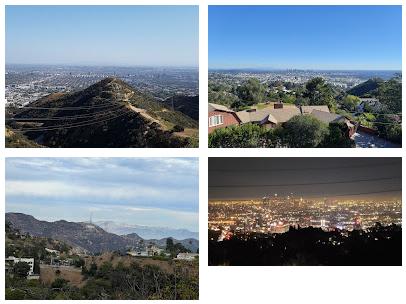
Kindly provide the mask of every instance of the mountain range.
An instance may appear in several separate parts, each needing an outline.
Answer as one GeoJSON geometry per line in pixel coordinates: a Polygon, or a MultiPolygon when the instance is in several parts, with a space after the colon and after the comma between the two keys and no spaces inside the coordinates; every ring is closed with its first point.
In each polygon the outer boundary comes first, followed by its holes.
{"type": "MultiPolygon", "coordinates": [[[[135,233],[123,235],[119,235],[112,233],[106,231],[97,225],[92,223],[78,222],[71,222],[63,220],[52,222],[38,220],[30,215],[19,213],[6,213],[6,222],[9,222],[13,228],[36,237],[44,237],[53,239],[63,241],[79,250],[86,252],[95,253],[110,251],[125,251],[132,248],[138,248],[143,245],[152,243],[163,248],[165,247],[167,238],[157,239],[144,239],[135,233]]],[[[193,238],[178,240],[172,237],[174,243],[180,243],[186,248],[194,252],[199,248],[199,241],[193,238]]]]}
{"type": "Polygon", "coordinates": [[[198,239],[200,235],[196,232],[193,232],[186,229],[177,229],[165,227],[157,227],[138,225],[134,225],[122,223],[117,223],[113,221],[98,221],[94,223],[106,231],[112,233],[120,235],[125,235],[129,234],[134,233],[145,239],[159,239],[163,238],[172,237],[179,240],[190,238],[198,239]]]}
{"type": "MultiPolygon", "coordinates": [[[[44,97],[21,108],[7,108],[7,125],[6,142],[10,146],[17,146],[11,139],[16,138],[21,142],[28,144],[14,134],[18,133],[34,143],[45,147],[188,147],[197,145],[198,131],[198,121],[164,103],[158,101],[152,97],[139,91],[117,78],[109,77],[83,90],[70,93],[54,93],[44,97]]],[[[182,112],[188,112],[187,105],[183,103],[182,112]]],[[[195,109],[196,105],[191,103],[191,108],[195,109]]]]}

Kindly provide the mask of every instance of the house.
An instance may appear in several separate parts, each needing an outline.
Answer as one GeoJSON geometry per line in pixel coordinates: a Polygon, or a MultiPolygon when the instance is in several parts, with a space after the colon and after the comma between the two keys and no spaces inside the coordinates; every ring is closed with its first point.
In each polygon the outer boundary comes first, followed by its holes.
{"type": "Polygon", "coordinates": [[[53,254],[55,254],[57,256],[61,255],[59,254],[61,253],[57,250],[50,249],[45,247],[46,248],[44,248],[46,252],[53,254]]]}
{"type": "Polygon", "coordinates": [[[198,257],[198,254],[196,253],[179,253],[175,259],[178,260],[183,260],[192,261],[196,258],[194,257],[198,257]]]}
{"type": "Polygon", "coordinates": [[[150,245],[147,247],[147,251],[149,256],[160,255],[164,250],[154,245],[150,245]]]}
{"type": "Polygon", "coordinates": [[[343,123],[347,125],[348,131],[348,136],[350,137],[356,132],[356,127],[344,116],[332,113],[331,114],[327,105],[302,106],[298,107],[294,105],[286,105],[281,102],[277,102],[275,103],[271,103],[270,106],[263,109],[256,109],[254,108],[236,112],[224,106],[215,104],[209,103],[209,133],[213,132],[215,128],[222,128],[231,125],[239,125],[249,123],[257,124],[269,128],[273,128],[288,121],[295,116],[300,115],[310,115],[327,124],[334,123],[343,123]]]}
{"type": "Polygon", "coordinates": [[[9,273],[12,269],[14,264],[21,262],[23,262],[27,263],[30,267],[28,274],[30,276],[34,275],[34,258],[20,258],[12,256],[9,256],[9,257],[5,259],[6,265],[6,271],[9,271],[9,273]]]}
{"type": "Polygon", "coordinates": [[[273,108],[268,109],[269,115],[263,118],[263,119],[259,124],[264,126],[268,128],[272,128],[276,127],[276,126],[286,122],[295,116],[300,115],[301,113],[299,108],[295,106],[286,106],[282,103],[275,103],[273,108]]]}
{"type": "Polygon", "coordinates": [[[347,127],[347,136],[351,138],[356,131],[356,126],[348,119],[345,116],[327,112],[322,111],[318,110],[314,110],[309,114],[315,117],[319,120],[327,124],[334,123],[344,123],[347,127]]]}
{"type": "Polygon", "coordinates": [[[151,244],[147,246],[146,250],[132,250],[127,252],[127,255],[134,256],[140,256],[144,257],[153,256],[159,255],[164,252],[164,249],[158,247],[154,245],[151,244]]]}
{"type": "Polygon", "coordinates": [[[240,121],[235,112],[235,111],[232,110],[222,105],[215,104],[209,103],[208,108],[208,123],[209,133],[213,132],[215,129],[235,125],[239,125],[240,121]]]}
{"type": "Polygon", "coordinates": [[[299,109],[295,106],[286,106],[282,103],[274,103],[273,106],[262,109],[261,110],[253,109],[236,112],[241,124],[248,123],[253,123],[265,126],[265,127],[272,128],[279,124],[283,123],[287,121],[293,117],[301,114],[299,109]]]}
{"type": "Polygon", "coordinates": [[[136,257],[134,256],[140,256],[145,257],[149,256],[147,251],[131,251],[127,252],[127,256],[128,255],[136,257]]]}

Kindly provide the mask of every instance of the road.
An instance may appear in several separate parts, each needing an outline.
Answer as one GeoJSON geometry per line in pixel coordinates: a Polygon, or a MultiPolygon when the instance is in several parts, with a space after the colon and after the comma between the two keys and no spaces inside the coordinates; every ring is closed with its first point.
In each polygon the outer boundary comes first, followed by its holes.
{"type": "Polygon", "coordinates": [[[388,141],[375,135],[359,131],[353,135],[353,138],[356,144],[357,149],[358,148],[399,148],[402,146],[401,145],[388,141]]]}

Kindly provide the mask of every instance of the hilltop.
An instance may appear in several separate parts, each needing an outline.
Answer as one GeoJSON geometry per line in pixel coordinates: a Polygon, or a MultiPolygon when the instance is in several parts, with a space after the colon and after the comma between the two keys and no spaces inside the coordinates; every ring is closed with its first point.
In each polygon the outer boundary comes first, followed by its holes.
{"type": "Polygon", "coordinates": [[[377,95],[379,86],[383,83],[384,83],[384,80],[380,78],[372,78],[353,87],[347,91],[347,93],[356,96],[360,97],[365,96],[372,96],[377,95]]]}
{"type": "MultiPolygon", "coordinates": [[[[83,90],[72,93],[53,93],[21,108],[13,108],[7,109],[7,127],[12,131],[39,145],[50,147],[186,147],[196,145],[198,122],[181,112],[172,110],[167,106],[157,101],[152,97],[140,92],[118,78],[109,77],[83,90]]],[[[18,146],[18,143],[7,140],[7,146],[18,146]]]]}

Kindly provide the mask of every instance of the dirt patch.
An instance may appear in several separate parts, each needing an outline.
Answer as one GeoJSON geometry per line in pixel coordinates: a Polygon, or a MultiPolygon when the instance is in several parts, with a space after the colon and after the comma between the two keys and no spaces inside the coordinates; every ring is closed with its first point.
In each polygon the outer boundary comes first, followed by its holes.
{"type": "Polygon", "coordinates": [[[174,134],[180,137],[193,137],[198,138],[198,130],[196,129],[189,128],[185,128],[184,131],[180,132],[174,132],[174,134]]]}
{"type": "Polygon", "coordinates": [[[100,256],[92,257],[85,258],[85,264],[88,269],[93,261],[98,267],[105,262],[111,262],[114,267],[120,262],[127,267],[131,265],[131,263],[136,262],[142,266],[149,265],[154,265],[160,267],[164,271],[168,273],[173,273],[173,268],[169,261],[155,260],[149,257],[143,257],[121,256],[117,256],[110,253],[105,253],[100,256]]]}
{"type": "Polygon", "coordinates": [[[74,267],[68,266],[54,267],[47,265],[40,265],[40,280],[46,285],[51,285],[53,281],[57,278],[61,278],[69,281],[69,284],[74,285],[72,286],[82,287],[85,283],[84,279],[81,273],[81,269],[74,267]],[[56,273],[59,269],[60,273],[58,276],[56,273]]]}

